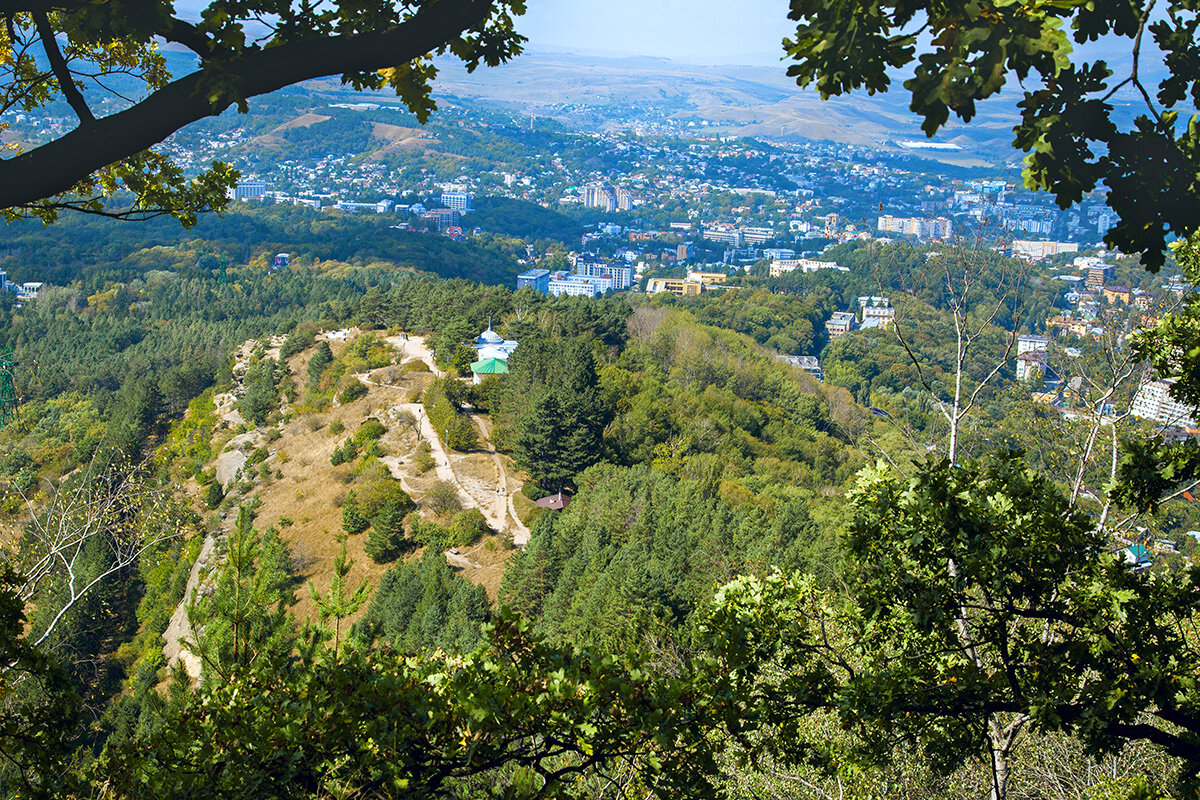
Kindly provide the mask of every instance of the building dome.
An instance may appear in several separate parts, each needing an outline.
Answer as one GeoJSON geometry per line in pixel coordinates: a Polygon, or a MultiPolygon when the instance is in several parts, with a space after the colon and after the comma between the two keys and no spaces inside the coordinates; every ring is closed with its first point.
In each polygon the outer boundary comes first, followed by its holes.
{"type": "Polygon", "coordinates": [[[490,325],[487,329],[476,338],[476,342],[480,344],[496,344],[504,342],[504,339],[493,331],[490,325]]]}

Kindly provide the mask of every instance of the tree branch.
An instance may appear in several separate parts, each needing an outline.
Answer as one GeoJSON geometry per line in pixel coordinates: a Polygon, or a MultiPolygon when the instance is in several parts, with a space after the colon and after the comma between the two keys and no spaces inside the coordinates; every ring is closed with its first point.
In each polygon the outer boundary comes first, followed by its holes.
{"type": "Polygon", "coordinates": [[[32,15],[49,62],[65,98],[77,115],[84,128],[95,122],[95,117],[88,106],[71,73],[69,67],[58,45],[46,11],[37,11],[32,15]]]}
{"type": "Polygon", "coordinates": [[[28,205],[66,192],[93,172],[144,150],[188,124],[209,116],[217,116],[236,101],[268,93],[305,80],[331,75],[378,70],[401,65],[432,52],[485,21],[493,6],[486,0],[445,0],[422,9],[404,22],[388,30],[297,42],[249,52],[221,66],[219,75],[206,68],[179,79],[158,90],[133,107],[98,120],[26,153],[0,162],[0,209],[28,205]]]}

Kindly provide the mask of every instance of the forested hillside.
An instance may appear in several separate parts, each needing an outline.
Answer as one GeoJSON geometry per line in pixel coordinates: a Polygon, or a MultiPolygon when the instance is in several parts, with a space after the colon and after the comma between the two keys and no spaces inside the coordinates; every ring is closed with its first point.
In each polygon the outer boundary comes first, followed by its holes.
{"type": "MultiPolygon", "coordinates": [[[[226,238],[146,248],[106,261],[121,245],[115,233],[81,236],[59,266],[65,279],[22,308],[4,305],[1,347],[13,348],[21,413],[0,432],[3,524],[17,555],[6,620],[24,609],[37,650],[12,653],[29,680],[12,684],[7,792],[75,796],[605,796],[637,786],[640,796],[964,796],[988,786],[984,715],[1013,714],[1010,796],[1041,797],[1047,785],[1072,786],[1059,797],[1112,797],[1188,786],[1190,690],[1165,696],[1154,675],[1187,681],[1194,600],[1185,587],[1193,511],[1177,496],[1137,522],[1185,546],[1149,573],[1132,573],[1089,528],[1090,514],[1134,523],[1130,508],[1095,490],[1112,478],[1102,419],[1047,412],[1014,382],[1008,355],[1013,333],[1030,315],[1004,303],[993,316],[974,313],[972,349],[955,348],[962,297],[907,282],[917,261],[978,270],[977,305],[1009,287],[1016,265],[974,253],[968,263],[906,247],[844,254],[853,272],[746,279],[700,297],[555,298],[466,279],[481,270],[507,285],[503,242],[458,244],[413,233],[422,253],[354,241],[375,223],[347,216],[321,228],[301,212],[252,212],[212,223],[226,238]],[[822,321],[871,287],[894,294],[898,327],[828,340],[822,321]],[[504,373],[470,385],[471,340],[487,327],[519,343],[504,373]],[[989,632],[974,667],[943,655],[965,597],[988,599],[966,614],[989,632]],[[824,382],[775,356],[821,353],[824,382]],[[562,491],[571,501],[562,511],[535,507],[532,501],[562,491]],[[292,265],[272,271],[266,258],[286,245],[292,265]],[[966,466],[949,468],[941,456],[953,445],[966,466]],[[936,700],[928,709],[905,703],[915,692],[936,700]],[[962,531],[949,545],[930,531],[962,531]]],[[[53,248],[33,231],[16,238],[6,258],[50,259],[53,248]]]]}

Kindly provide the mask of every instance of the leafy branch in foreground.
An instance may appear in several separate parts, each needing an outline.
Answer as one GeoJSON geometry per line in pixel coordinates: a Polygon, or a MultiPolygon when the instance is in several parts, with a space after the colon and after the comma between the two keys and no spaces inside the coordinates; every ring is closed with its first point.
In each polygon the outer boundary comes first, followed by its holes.
{"type": "Polygon", "coordinates": [[[1162,267],[1170,235],[1188,236],[1200,219],[1200,118],[1192,113],[1200,104],[1200,48],[1196,44],[1200,13],[1189,0],[1172,0],[1156,12],[1156,0],[969,2],[934,3],[893,0],[791,0],[789,17],[798,23],[795,38],[783,41],[787,54],[794,62],[787,71],[802,86],[814,84],[824,98],[864,88],[871,94],[890,90],[893,72],[913,65],[913,76],[903,83],[926,134],[933,137],[953,114],[967,123],[975,116],[978,102],[996,94],[1015,78],[1025,85],[1040,83],[1040,88],[1025,88],[1013,145],[1027,154],[1024,178],[1027,187],[1051,192],[1064,209],[1101,185],[1107,189],[1107,201],[1120,218],[1104,237],[1109,246],[1140,255],[1152,271],[1162,267]],[[1103,38],[1114,51],[1124,45],[1131,55],[1128,70],[1118,75],[1105,59],[1086,64],[1072,59],[1072,46],[1103,38]],[[1151,43],[1162,53],[1167,71],[1156,86],[1148,82],[1144,69],[1151,43]],[[1130,99],[1142,110],[1125,129],[1118,125],[1114,103],[1130,99]],[[918,37],[929,37],[932,46],[918,53],[918,37]]]}
{"type": "Polygon", "coordinates": [[[722,691],[748,700],[725,724],[744,745],[791,763],[816,759],[832,766],[842,760],[879,763],[898,744],[923,753],[938,771],[948,773],[969,758],[980,757],[992,766],[992,798],[1006,796],[1012,748],[1024,731],[1062,731],[1078,736],[1090,753],[1113,752],[1132,740],[1149,740],[1185,762],[1183,779],[1194,783],[1200,763],[1200,652],[1196,651],[1195,620],[1200,608],[1199,569],[1177,574],[1134,573],[1108,548],[1104,536],[1045,479],[1009,453],[959,467],[942,461],[924,464],[905,482],[880,469],[863,474],[851,497],[856,512],[847,549],[846,590],[837,596],[806,578],[780,575],[739,579],[719,592],[707,632],[728,673],[722,691]],[[817,712],[833,712],[860,740],[855,752],[832,752],[827,742],[805,740],[806,717],[817,712]]]}
{"type": "Polygon", "coordinates": [[[520,52],[522,39],[513,29],[513,17],[524,12],[523,0],[428,0],[399,4],[379,0],[319,4],[257,0],[233,4],[214,2],[201,10],[199,22],[186,21],[166,0],[112,0],[99,5],[81,0],[13,0],[0,4],[0,111],[41,109],[61,97],[79,118],[77,128],[42,145],[0,161],[0,214],[9,219],[32,214],[50,223],[63,208],[130,218],[168,214],[191,226],[200,212],[222,208],[237,172],[218,163],[190,181],[166,155],[149,150],[182,127],[235,105],[247,111],[247,100],[308,79],[336,74],[357,90],[391,88],[423,122],[432,111],[433,55],[450,52],[470,69],[502,63],[520,52]],[[198,70],[173,80],[156,43],[162,40],[186,48],[199,60],[198,70]],[[103,202],[121,188],[134,193],[134,203],[124,211],[108,211],[103,202]],[[135,99],[110,89],[113,77],[133,78],[141,90],[135,99]],[[124,109],[98,117],[92,107],[97,96],[119,99],[124,109]]]}

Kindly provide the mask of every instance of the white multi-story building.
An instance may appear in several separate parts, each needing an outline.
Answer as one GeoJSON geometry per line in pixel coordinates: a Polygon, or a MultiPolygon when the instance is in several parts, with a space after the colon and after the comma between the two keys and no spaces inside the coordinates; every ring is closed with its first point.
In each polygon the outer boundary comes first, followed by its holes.
{"type": "Polygon", "coordinates": [[[743,242],[751,244],[760,244],[764,242],[772,240],[775,236],[774,229],[765,227],[743,227],[742,232],[743,242]]]}
{"type": "Polygon", "coordinates": [[[1163,424],[1191,428],[1197,428],[1196,415],[1197,409],[1184,405],[1170,395],[1170,391],[1173,381],[1167,380],[1157,380],[1145,384],[1138,390],[1131,407],[1131,415],[1163,424]]]}
{"type": "Polygon", "coordinates": [[[578,259],[576,266],[576,275],[587,278],[608,278],[611,282],[611,288],[618,291],[629,288],[633,283],[633,269],[629,266],[609,263],[587,262],[578,259]]]}
{"type": "Polygon", "coordinates": [[[877,227],[879,231],[909,235],[922,239],[935,239],[948,238],[951,233],[951,221],[945,217],[929,218],[905,218],[883,215],[878,218],[877,227]]]}
{"type": "Polygon", "coordinates": [[[770,277],[778,277],[784,274],[798,270],[806,273],[815,272],[822,269],[831,269],[839,271],[848,272],[848,268],[842,267],[835,262],[806,259],[777,259],[770,264],[769,271],[770,277]]]}
{"type": "Polygon", "coordinates": [[[233,191],[233,200],[253,199],[260,198],[264,196],[266,192],[266,186],[264,182],[260,181],[239,181],[233,191]]]}
{"type": "Polygon", "coordinates": [[[572,296],[595,297],[614,288],[611,277],[590,277],[579,275],[574,275],[564,272],[551,273],[548,285],[549,294],[553,296],[567,295],[572,296]]]}
{"type": "Polygon", "coordinates": [[[1077,243],[1042,241],[1014,240],[1012,244],[1012,256],[1030,261],[1038,260],[1062,253],[1073,253],[1078,252],[1079,247],[1077,243]]]}
{"type": "Polygon", "coordinates": [[[1018,336],[1017,345],[1016,368],[1016,376],[1018,380],[1023,381],[1029,379],[1037,370],[1044,376],[1048,360],[1049,337],[1030,334],[1018,336]]]}
{"type": "Polygon", "coordinates": [[[462,192],[443,192],[441,195],[441,203],[443,207],[454,209],[461,213],[465,213],[472,210],[472,195],[462,192]]]}

